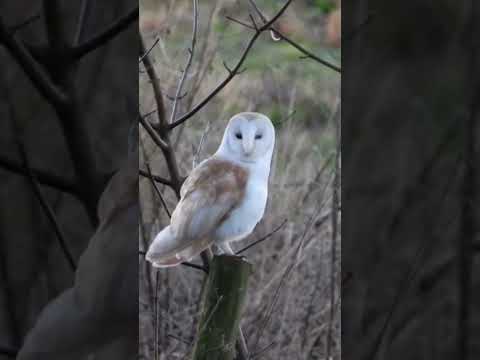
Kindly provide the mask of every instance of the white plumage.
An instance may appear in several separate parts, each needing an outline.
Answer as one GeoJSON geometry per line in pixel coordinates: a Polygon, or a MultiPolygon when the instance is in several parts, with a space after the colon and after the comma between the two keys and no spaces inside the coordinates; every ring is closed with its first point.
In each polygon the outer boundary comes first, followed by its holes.
{"type": "Polygon", "coordinates": [[[157,267],[165,267],[174,266],[189,260],[213,244],[217,245],[223,252],[232,253],[229,242],[241,240],[251,233],[264,214],[268,193],[268,180],[275,139],[275,130],[269,118],[259,113],[245,112],[236,115],[230,119],[226,129],[220,146],[214,155],[200,163],[191,173],[181,188],[181,198],[172,215],[170,224],[157,235],[148,250],[145,258],[157,267]]]}

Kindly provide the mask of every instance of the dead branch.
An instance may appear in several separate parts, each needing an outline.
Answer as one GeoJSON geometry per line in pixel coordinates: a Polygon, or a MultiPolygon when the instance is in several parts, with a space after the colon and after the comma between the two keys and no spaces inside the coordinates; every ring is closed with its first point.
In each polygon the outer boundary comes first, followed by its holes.
{"type": "Polygon", "coordinates": [[[67,96],[50,78],[48,74],[34,59],[23,43],[15,39],[13,35],[8,30],[4,23],[2,18],[0,18],[0,44],[3,44],[22,68],[27,76],[42,95],[51,103],[55,105],[64,105],[67,101],[67,96]]]}
{"type": "MultiPolygon", "coordinates": [[[[157,175],[153,175],[152,173],[151,177],[153,180],[164,185],[171,186],[173,186],[172,185],[171,181],[157,175]]],[[[150,176],[150,175],[147,171],[140,169],[139,170],[139,174],[144,177],[149,178],[150,176]]]]}
{"type": "Polygon", "coordinates": [[[19,149],[26,168],[27,170],[29,179],[34,193],[37,199],[45,213],[53,228],[59,243],[61,249],[65,256],[70,267],[72,271],[75,271],[77,267],[73,256],[67,244],[66,238],[64,234],[53,210],[44,195],[34,174],[30,169],[29,161],[23,144],[19,141],[19,149]]]}
{"type": "Polygon", "coordinates": [[[263,236],[259,239],[243,248],[236,252],[235,254],[238,255],[257,245],[262,242],[266,240],[272,236],[282,228],[288,221],[288,219],[285,219],[280,225],[270,232],[263,236]]]}
{"type": "MultiPolygon", "coordinates": [[[[148,55],[159,42],[159,40],[161,39],[157,38],[147,51],[146,50],[145,54],[141,55],[140,60],[139,58],[139,63],[141,63],[142,62],[144,57],[148,55]]],[[[148,115],[143,115],[145,116],[149,115],[147,114],[148,115]]],[[[152,114],[154,112],[153,110],[152,114]]]]}
{"type": "MultiPolygon", "coordinates": [[[[341,74],[341,68],[321,58],[294,41],[289,38],[277,29],[272,26],[271,25],[270,29],[272,33],[272,39],[274,34],[280,40],[284,40],[299,51],[305,55],[305,58],[309,58],[316,61],[321,64],[341,74]]],[[[254,0],[248,0],[258,15],[262,20],[265,24],[268,21],[256,4],[254,0]]],[[[235,21],[239,24],[245,26],[245,24],[241,22],[235,21]]]]}
{"type": "Polygon", "coordinates": [[[172,110],[170,118],[170,123],[175,122],[176,118],[177,108],[178,102],[180,99],[185,80],[188,74],[191,67],[194,55],[196,44],[197,35],[198,27],[198,0],[193,0],[193,24],[191,45],[188,51],[189,54],[187,62],[183,70],[181,78],[178,84],[172,107],[172,110]]]}
{"type": "MultiPolygon", "coordinates": [[[[40,169],[36,169],[32,168],[31,171],[35,176],[38,182],[43,185],[51,187],[63,192],[71,194],[78,198],[80,195],[79,188],[74,179],[72,178],[68,178],[53,173],[47,170],[40,169]]],[[[13,160],[0,155],[0,166],[5,170],[19,175],[29,177],[28,170],[24,166],[13,160]]]]}
{"type": "Polygon", "coordinates": [[[170,210],[169,210],[164,198],[161,193],[156,184],[153,178],[149,164],[147,163],[146,165],[147,167],[149,178],[153,187],[155,190],[169,218],[171,218],[171,214],[170,210]]]}
{"type": "Polygon", "coordinates": [[[284,13],[293,0],[287,0],[287,1],[272,19],[267,22],[262,26],[255,30],[255,34],[250,39],[240,58],[227,77],[209,94],[188,112],[175,121],[168,125],[168,130],[171,130],[182,124],[194,115],[200,110],[220,92],[239,72],[248,54],[256,41],[263,32],[269,30],[270,26],[284,13]]]}
{"type": "MultiPolygon", "coordinates": [[[[141,35],[139,35],[140,49],[140,57],[142,58],[142,62],[146,70],[151,83],[157,108],[157,112],[159,121],[157,129],[157,133],[166,146],[161,148],[169,170],[171,186],[175,192],[178,199],[180,196],[180,188],[183,182],[183,180],[179,173],[177,160],[171,146],[168,131],[164,130],[167,128],[167,123],[163,98],[158,78],[149,55],[150,54],[146,54],[145,46],[141,35]]],[[[141,116],[140,119],[144,119],[141,116]]]]}

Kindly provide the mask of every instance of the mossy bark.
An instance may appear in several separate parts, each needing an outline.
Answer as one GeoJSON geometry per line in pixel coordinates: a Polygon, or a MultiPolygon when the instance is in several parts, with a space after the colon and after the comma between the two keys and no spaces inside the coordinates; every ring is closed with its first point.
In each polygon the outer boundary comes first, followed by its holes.
{"type": "Polygon", "coordinates": [[[237,339],[242,310],[246,297],[248,279],[252,270],[252,265],[240,257],[228,255],[215,256],[211,262],[210,272],[203,289],[203,293],[200,319],[198,325],[192,360],[232,360],[235,355],[235,344],[237,339]]]}

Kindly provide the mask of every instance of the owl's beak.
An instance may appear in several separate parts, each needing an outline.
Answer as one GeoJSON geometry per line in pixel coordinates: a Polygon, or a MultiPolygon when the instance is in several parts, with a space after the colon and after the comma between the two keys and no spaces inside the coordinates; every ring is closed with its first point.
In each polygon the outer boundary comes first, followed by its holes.
{"type": "Polygon", "coordinates": [[[254,149],[254,142],[253,137],[247,137],[247,138],[243,140],[242,145],[244,153],[244,154],[248,156],[252,154],[254,149]]]}

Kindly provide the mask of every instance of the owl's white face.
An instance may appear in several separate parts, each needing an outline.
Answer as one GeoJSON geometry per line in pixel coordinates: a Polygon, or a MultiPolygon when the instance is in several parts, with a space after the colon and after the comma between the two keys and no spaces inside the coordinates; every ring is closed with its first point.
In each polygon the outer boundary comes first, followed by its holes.
{"type": "Polygon", "coordinates": [[[263,158],[270,159],[273,151],[275,139],[275,130],[269,118],[262,114],[250,112],[244,112],[236,115],[231,118],[225,131],[224,137],[220,149],[227,152],[231,156],[240,161],[249,163],[253,163],[263,158]]]}

